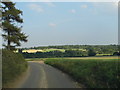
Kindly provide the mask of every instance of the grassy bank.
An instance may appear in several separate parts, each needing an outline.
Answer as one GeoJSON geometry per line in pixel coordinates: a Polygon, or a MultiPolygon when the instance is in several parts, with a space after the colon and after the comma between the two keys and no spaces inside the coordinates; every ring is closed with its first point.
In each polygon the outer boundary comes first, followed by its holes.
{"type": "Polygon", "coordinates": [[[2,81],[3,87],[6,87],[7,84],[11,82],[12,83],[16,78],[17,77],[23,72],[27,69],[27,62],[26,62],[21,54],[15,53],[12,52],[7,50],[3,50],[2,53],[2,81]]]}
{"type": "Polygon", "coordinates": [[[117,69],[120,68],[120,66],[118,67],[118,64],[120,64],[120,60],[119,62],[118,59],[92,59],[94,60],[90,59],[66,59],[62,58],[64,59],[47,59],[45,62],[45,63],[53,66],[60,69],[65,72],[72,76],[75,80],[82,84],[86,87],[91,88],[113,88],[118,87],[118,85],[120,82],[120,69],[117,69]]]}

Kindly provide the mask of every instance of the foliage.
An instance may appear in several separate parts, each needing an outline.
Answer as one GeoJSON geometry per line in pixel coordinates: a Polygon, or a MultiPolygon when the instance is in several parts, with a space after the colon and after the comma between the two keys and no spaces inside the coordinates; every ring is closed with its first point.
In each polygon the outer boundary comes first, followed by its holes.
{"type": "Polygon", "coordinates": [[[90,88],[117,88],[119,83],[120,83],[120,68],[119,70],[120,66],[117,64],[120,64],[120,60],[119,62],[118,59],[105,60],[105,59],[102,60],[98,59],[100,60],[94,59],[95,60],[90,59],[86,59],[82,60],[80,59],[76,60],[72,59],[73,60],[69,59],[47,59],[45,62],[45,63],[53,66],[59,69],[60,69],[65,72],[72,76],[72,77],[80,83],[84,85],[85,87],[90,88]]]}
{"type": "Polygon", "coordinates": [[[113,54],[113,52],[118,51],[118,45],[65,45],[59,46],[55,45],[57,46],[45,46],[37,47],[25,48],[22,49],[26,49],[43,49],[41,50],[46,49],[63,49],[68,50],[77,49],[81,49],[86,50],[93,49],[98,52],[95,53],[102,54],[113,54]]]}
{"type": "Polygon", "coordinates": [[[88,52],[88,56],[95,56],[96,54],[96,53],[93,49],[89,49],[88,52]]]}
{"type": "Polygon", "coordinates": [[[30,53],[24,52],[26,53],[22,53],[25,58],[45,58],[58,57],[76,57],[87,56],[87,52],[86,51],[74,50],[65,50],[65,52],[60,51],[56,50],[55,51],[43,52],[30,53]]]}
{"type": "Polygon", "coordinates": [[[120,56],[120,52],[114,52],[113,55],[116,56],[120,56]]]}
{"type": "MultiPolygon", "coordinates": [[[[109,56],[114,54],[114,53],[119,51],[118,49],[118,45],[64,45],[60,46],[53,46],[39,47],[25,48],[21,48],[24,50],[34,49],[39,50],[43,50],[40,52],[44,51],[44,53],[41,53],[43,56],[39,55],[39,59],[41,56],[41,59],[44,55],[44,57],[49,57],[50,53],[55,52],[53,51],[57,52],[55,51],[61,51],[61,53],[60,57],[76,57],[89,56],[93,56],[97,55],[100,56],[98,55],[103,56],[109,56]]],[[[29,53],[31,54],[27,53],[23,53],[26,57],[26,55],[28,56],[32,55],[33,57],[35,57],[34,55],[37,55],[34,53],[35,54],[29,53]]],[[[51,58],[53,56],[52,54],[51,58]]],[[[54,57],[56,57],[55,55],[54,57]]]]}
{"type": "Polygon", "coordinates": [[[27,41],[27,37],[21,30],[21,24],[23,23],[23,19],[21,19],[22,11],[18,9],[15,7],[15,3],[14,3],[10,1],[11,2],[2,2],[2,9],[0,9],[2,13],[2,23],[4,34],[2,35],[4,39],[7,43],[6,45],[4,44],[5,47],[9,50],[15,50],[16,45],[17,46],[19,46],[22,44],[20,43],[21,41],[25,42],[27,41]]]}
{"type": "Polygon", "coordinates": [[[2,50],[2,82],[3,86],[10,82],[11,82],[19,75],[26,70],[27,66],[27,62],[26,62],[21,54],[11,52],[11,51],[6,50],[2,50]]]}

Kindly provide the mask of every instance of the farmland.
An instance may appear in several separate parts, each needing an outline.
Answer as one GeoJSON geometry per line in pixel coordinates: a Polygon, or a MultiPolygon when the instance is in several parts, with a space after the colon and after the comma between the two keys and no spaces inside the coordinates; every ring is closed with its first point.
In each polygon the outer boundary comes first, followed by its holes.
{"type": "MultiPolygon", "coordinates": [[[[58,51],[65,52],[65,49],[59,49],[51,48],[49,49],[26,49],[21,52],[25,52],[32,53],[41,52],[45,52],[58,51]]],[[[78,49],[81,51],[86,51],[86,49],[78,49]]],[[[71,49],[74,50],[78,50],[76,49],[71,49]]],[[[18,52],[18,51],[19,50],[15,51],[18,52]]]]}
{"type": "Polygon", "coordinates": [[[118,58],[119,57],[111,57],[109,60],[109,57],[100,58],[102,57],[98,58],[100,59],[94,58],[95,59],[89,58],[83,58],[85,59],[81,58],[58,58],[46,59],[45,63],[57,68],[61,70],[66,73],[67,73],[71,76],[77,81],[83,85],[84,87],[91,88],[114,88],[118,87],[118,83],[120,83],[120,78],[119,74],[120,72],[118,64],[120,64],[120,62],[118,58]]]}
{"type": "Polygon", "coordinates": [[[58,57],[56,58],[61,57],[82,57],[97,56],[119,56],[120,54],[118,48],[118,46],[116,45],[63,45],[61,46],[51,46],[39,47],[23,48],[17,50],[18,53],[18,50],[21,54],[22,53],[25,58],[53,58],[58,57]]]}
{"type": "Polygon", "coordinates": [[[97,46],[91,45],[65,45],[61,46],[55,46],[41,47],[37,47],[25,49],[23,49],[22,53],[24,57],[25,57],[27,61],[43,61],[47,64],[59,69],[68,74],[75,80],[80,83],[81,86],[82,84],[82,87],[93,88],[114,88],[118,87],[118,83],[120,83],[119,70],[120,67],[117,65],[120,63],[119,58],[120,53],[117,45],[95,45],[97,46]]]}

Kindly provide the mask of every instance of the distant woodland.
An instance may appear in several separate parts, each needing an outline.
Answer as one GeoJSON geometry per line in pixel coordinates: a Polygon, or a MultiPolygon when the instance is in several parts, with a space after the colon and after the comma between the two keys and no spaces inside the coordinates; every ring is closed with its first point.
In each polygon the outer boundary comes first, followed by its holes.
{"type": "Polygon", "coordinates": [[[61,57],[80,57],[95,56],[119,56],[120,54],[118,45],[62,45],[60,46],[49,46],[37,47],[25,48],[19,49],[19,52],[22,53],[25,58],[46,58],[61,57]],[[29,49],[44,50],[42,51],[38,51],[34,53],[22,52],[24,50],[29,50],[29,49]],[[44,51],[47,50],[49,51],[44,51]]]}

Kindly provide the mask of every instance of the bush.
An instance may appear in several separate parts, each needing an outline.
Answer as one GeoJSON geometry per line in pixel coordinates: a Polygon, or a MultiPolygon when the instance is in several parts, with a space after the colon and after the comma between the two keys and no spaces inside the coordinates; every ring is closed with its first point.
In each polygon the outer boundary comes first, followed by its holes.
{"type": "Polygon", "coordinates": [[[120,52],[115,52],[114,51],[113,56],[120,56],[120,52]]]}
{"type": "Polygon", "coordinates": [[[27,62],[26,62],[21,54],[16,53],[6,50],[2,50],[2,82],[3,86],[12,81],[19,75],[27,69],[27,62]]]}
{"type": "Polygon", "coordinates": [[[88,52],[88,56],[95,56],[96,54],[96,53],[93,49],[89,49],[88,52]]]}

